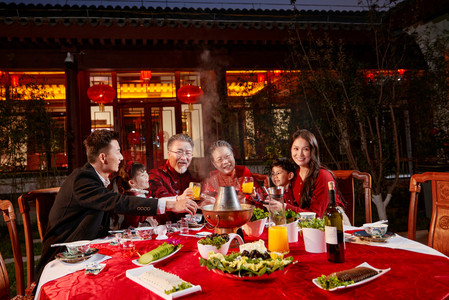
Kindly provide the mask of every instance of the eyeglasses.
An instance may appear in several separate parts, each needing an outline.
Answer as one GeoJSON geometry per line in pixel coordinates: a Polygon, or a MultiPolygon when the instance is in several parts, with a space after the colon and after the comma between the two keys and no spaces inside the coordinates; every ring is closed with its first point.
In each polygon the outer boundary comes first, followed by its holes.
{"type": "Polygon", "coordinates": [[[219,157],[215,159],[214,158],[215,163],[220,164],[224,162],[224,161],[228,161],[234,156],[230,154],[227,155],[223,157],[219,157]]]}
{"type": "Polygon", "coordinates": [[[176,151],[170,151],[170,150],[168,151],[176,155],[176,157],[181,158],[183,156],[188,157],[192,157],[193,155],[192,151],[184,151],[180,150],[176,151]]]}

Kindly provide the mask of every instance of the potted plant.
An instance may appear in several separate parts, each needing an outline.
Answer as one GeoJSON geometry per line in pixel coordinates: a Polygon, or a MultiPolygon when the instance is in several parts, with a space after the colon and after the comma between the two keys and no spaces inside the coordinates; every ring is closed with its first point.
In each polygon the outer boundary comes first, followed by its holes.
{"type": "Polygon", "coordinates": [[[307,252],[316,253],[322,253],[326,252],[325,235],[324,229],[325,227],[324,220],[319,218],[314,219],[306,220],[299,223],[299,225],[302,229],[302,234],[304,239],[305,249],[307,252]]]}
{"type": "Polygon", "coordinates": [[[263,211],[261,208],[256,208],[253,210],[253,214],[249,222],[242,226],[246,234],[251,237],[259,237],[262,233],[265,227],[265,225],[267,221],[268,216],[268,212],[263,211]]]}

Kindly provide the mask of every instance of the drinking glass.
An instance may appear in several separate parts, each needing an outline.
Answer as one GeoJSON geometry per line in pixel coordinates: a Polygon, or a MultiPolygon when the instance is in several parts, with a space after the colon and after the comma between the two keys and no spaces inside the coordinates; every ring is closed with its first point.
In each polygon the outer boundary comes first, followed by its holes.
{"type": "Polygon", "coordinates": [[[114,235],[113,241],[112,241],[111,245],[118,246],[120,246],[120,241],[123,235],[122,232],[116,232],[114,235]]]}
{"type": "Polygon", "coordinates": [[[174,232],[173,225],[171,221],[166,221],[166,225],[165,223],[167,229],[167,233],[172,233],[174,232]]]}
{"type": "Polygon", "coordinates": [[[195,182],[191,182],[190,181],[189,186],[192,190],[193,194],[193,200],[200,200],[201,188],[201,183],[195,182]]]}
{"type": "Polygon", "coordinates": [[[289,252],[288,238],[288,234],[285,213],[283,196],[284,188],[280,186],[278,187],[272,187],[268,188],[269,196],[271,201],[268,208],[269,212],[269,221],[270,226],[268,232],[268,247],[269,251],[273,252],[277,252],[285,254],[289,252]]]}
{"type": "Polygon", "coordinates": [[[182,218],[182,219],[178,221],[178,226],[180,230],[180,234],[187,234],[189,233],[188,220],[186,218],[182,218]]]}
{"type": "Polygon", "coordinates": [[[133,255],[134,251],[134,246],[132,238],[133,238],[132,232],[129,230],[125,230],[122,235],[119,242],[120,249],[123,255],[131,257],[133,255]]]}
{"type": "Polygon", "coordinates": [[[254,185],[254,181],[253,177],[245,177],[243,178],[242,187],[242,192],[245,194],[249,195],[253,193],[254,185]]]}

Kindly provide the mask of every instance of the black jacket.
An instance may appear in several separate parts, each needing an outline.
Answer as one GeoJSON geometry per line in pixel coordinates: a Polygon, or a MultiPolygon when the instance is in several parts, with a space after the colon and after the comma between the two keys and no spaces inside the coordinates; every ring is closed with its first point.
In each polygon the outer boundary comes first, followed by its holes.
{"type": "Polygon", "coordinates": [[[55,243],[62,243],[80,240],[91,240],[106,236],[109,228],[109,212],[113,212],[140,215],[156,215],[158,200],[153,198],[145,198],[129,196],[116,193],[107,189],[104,185],[99,176],[91,164],[87,163],[82,167],[75,170],[69,175],[60,188],[50,212],[47,230],[44,238],[42,255],[36,270],[36,278],[39,279],[41,273],[46,264],[52,260],[56,254],[64,250],[64,247],[50,247],[55,243]]]}

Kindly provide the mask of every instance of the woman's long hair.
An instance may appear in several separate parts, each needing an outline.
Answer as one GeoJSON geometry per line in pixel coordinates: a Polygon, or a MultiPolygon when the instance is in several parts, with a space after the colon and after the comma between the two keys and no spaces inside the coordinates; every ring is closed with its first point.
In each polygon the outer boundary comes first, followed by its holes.
{"type": "Polygon", "coordinates": [[[297,138],[301,138],[309,143],[310,147],[311,158],[309,164],[309,171],[304,181],[299,203],[301,208],[305,208],[310,207],[310,203],[311,204],[315,181],[318,176],[321,166],[319,155],[319,148],[317,140],[313,133],[309,131],[304,129],[300,129],[294,133],[291,137],[289,144],[290,152],[294,142],[297,138]]]}

